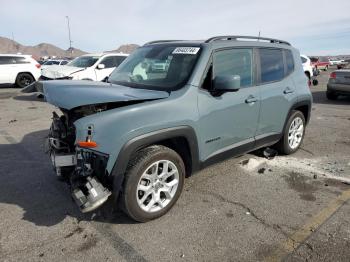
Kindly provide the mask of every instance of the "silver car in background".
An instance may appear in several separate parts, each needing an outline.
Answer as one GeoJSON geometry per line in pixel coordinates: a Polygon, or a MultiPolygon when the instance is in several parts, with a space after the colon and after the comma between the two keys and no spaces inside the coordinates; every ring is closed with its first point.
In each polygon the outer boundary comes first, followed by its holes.
{"type": "Polygon", "coordinates": [[[350,96],[350,69],[345,69],[347,70],[337,70],[331,73],[330,76],[327,86],[327,90],[326,95],[328,99],[333,100],[337,99],[339,95],[345,95],[350,96]]]}

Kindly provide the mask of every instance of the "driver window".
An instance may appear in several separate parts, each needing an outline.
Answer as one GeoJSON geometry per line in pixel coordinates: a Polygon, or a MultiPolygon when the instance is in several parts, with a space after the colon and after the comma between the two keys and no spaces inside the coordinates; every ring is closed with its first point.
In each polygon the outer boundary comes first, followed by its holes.
{"type": "Polygon", "coordinates": [[[248,87],[253,85],[253,68],[252,64],[253,50],[248,48],[246,49],[236,49],[224,50],[215,52],[213,59],[213,79],[219,75],[236,75],[240,76],[241,81],[240,86],[243,87],[248,87]]]}

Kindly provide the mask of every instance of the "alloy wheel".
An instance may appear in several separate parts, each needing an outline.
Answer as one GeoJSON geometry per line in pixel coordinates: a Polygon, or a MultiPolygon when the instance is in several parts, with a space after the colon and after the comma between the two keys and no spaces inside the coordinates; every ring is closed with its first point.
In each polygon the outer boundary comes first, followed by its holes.
{"type": "Polygon", "coordinates": [[[166,207],[171,201],[174,197],[177,191],[179,183],[179,172],[175,164],[168,160],[160,160],[151,164],[144,172],[140,178],[137,188],[136,192],[137,202],[140,208],[146,212],[151,213],[159,211],[166,207]]]}

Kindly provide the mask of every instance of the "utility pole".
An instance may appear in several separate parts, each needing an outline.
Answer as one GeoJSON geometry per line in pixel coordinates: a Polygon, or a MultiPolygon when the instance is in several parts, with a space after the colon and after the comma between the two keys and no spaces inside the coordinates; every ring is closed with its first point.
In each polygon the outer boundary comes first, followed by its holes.
{"type": "Polygon", "coordinates": [[[66,16],[68,29],[69,37],[69,51],[72,56],[73,51],[72,48],[72,43],[73,41],[71,39],[70,24],[69,20],[69,16],[66,16]]]}

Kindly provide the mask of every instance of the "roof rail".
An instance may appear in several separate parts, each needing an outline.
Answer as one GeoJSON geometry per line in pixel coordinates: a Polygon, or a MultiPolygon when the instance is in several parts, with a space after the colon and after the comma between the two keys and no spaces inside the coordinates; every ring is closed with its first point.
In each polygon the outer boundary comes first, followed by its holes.
{"type": "Polygon", "coordinates": [[[154,41],[151,41],[144,44],[144,46],[157,43],[165,43],[169,42],[182,41],[186,41],[184,40],[158,40],[154,41]]]}
{"type": "Polygon", "coordinates": [[[214,41],[223,40],[229,40],[248,39],[254,39],[258,41],[262,40],[264,41],[268,41],[271,43],[275,43],[282,44],[291,45],[289,42],[281,40],[269,38],[263,37],[251,36],[247,36],[235,35],[229,36],[229,35],[227,36],[217,36],[210,38],[205,41],[205,43],[209,43],[214,41]]]}

